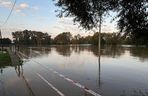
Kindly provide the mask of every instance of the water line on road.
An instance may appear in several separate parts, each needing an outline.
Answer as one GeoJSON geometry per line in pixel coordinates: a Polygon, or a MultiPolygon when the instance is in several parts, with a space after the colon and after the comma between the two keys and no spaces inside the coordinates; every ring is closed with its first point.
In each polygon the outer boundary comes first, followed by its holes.
{"type": "MultiPolygon", "coordinates": [[[[33,61],[46,69],[51,71],[55,74],[69,82],[80,88],[89,93],[95,96],[101,96],[101,95],[88,88],[83,85],[82,85],[79,83],[67,77],[66,77],[63,75],[59,73],[51,68],[49,68],[51,69],[47,68],[38,62],[34,60],[31,61],[33,61]]],[[[25,58],[30,59],[30,58],[21,52],[18,52],[25,57],[25,58]]]]}
{"type": "Polygon", "coordinates": [[[55,87],[50,83],[43,77],[38,73],[36,74],[46,83],[54,90],[61,96],[66,96],[61,92],[55,87]]]}
{"type": "MultiPolygon", "coordinates": [[[[61,92],[55,87],[50,83],[42,76],[38,73],[34,72],[33,73],[35,74],[46,83],[55,91],[57,92],[55,93],[57,93],[61,96],[66,96],[61,92]]],[[[28,56],[24,55],[26,54],[20,53],[22,55],[21,57],[18,53],[18,56],[23,58],[23,56],[26,57],[28,56]]],[[[36,63],[35,60],[34,62],[36,63]]]]}

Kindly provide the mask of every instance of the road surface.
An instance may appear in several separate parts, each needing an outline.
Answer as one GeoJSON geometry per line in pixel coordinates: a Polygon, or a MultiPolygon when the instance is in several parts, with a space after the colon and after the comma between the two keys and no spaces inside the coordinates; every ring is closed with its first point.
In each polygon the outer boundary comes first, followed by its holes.
{"type": "MultiPolygon", "coordinates": [[[[96,92],[82,85],[78,82],[71,79],[61,74],[55,70],[50,68],[48,68],[39,62],[33,61],[28,61],[31,59],[24,54],[20,52],[18,53],[19,57],[26,63],[23,65],[14,64],[14,67],[10,67],[1,69],[0,82],[0,96],[101,96],[96,92]]],[[[11,56],[13,63],[15,62],[18,63],[18,59],[11,56]]],[[[10,51],[11,55],[13,55],[10,51]]]]}

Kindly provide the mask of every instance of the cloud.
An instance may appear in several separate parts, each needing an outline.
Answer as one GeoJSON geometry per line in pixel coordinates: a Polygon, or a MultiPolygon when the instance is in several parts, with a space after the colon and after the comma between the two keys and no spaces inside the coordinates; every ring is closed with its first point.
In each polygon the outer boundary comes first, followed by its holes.
{"type": "Polygon", "coordinates": [[[7,0],[0,0],[0,7],[4,7],[8,8],[12,7],[12,2],[7,0]]]}
{"type": "MultiPolygon", "coordinates": [[[[70,32],[74,35],[79,34],[83,36],[92,35],[95,33],[93,32],[98,32],[98,29],[95,29],[88,31],[85,30],[80,27],[77,26],[80,25],[76,23],[76,24],[73,23],[73,19],[71,18],[66,18],[68,17],[64,18],[58,18],[57,21],[53,26],[51,30],[53,37],[54,37],[58,34],[62,32],[70,32]]],[[[110,33],[114,32],[118,32],[118,29],[117,31],[115,23],[111,23],[105,22],[107,23],[103,23],[102,28],[102,32],[108,33],[109,32],[110,33]]]]}
{"type": "Polygon", "coordinates": [[[23,3],[19,4],[19,5],[15,7],[15,11],[18,13],[22,13],[22,11],[30,7],[29,6],[27,3],[23,3]]]}
{"type": "Polygon", "coordinates": [[[25,3],[21,3],[19,6],[19,8],[24,9],[28,8],[29,6],[29,5],[25,3]]]}
{"type": "Polygon", "coordinates": [[[66,17],[67,18],[58,18],[57,22],[54,24],[50,31],[54,34],[51,35],[54,37],[58,34],[62,32],[70,32],[73,34],[71,35],[82,34],[80,35],[84,36],[89,34],[89,32],[86,33],[85,31],[80,29],[78,26],[79,25],[74,25],[73,20],[74,19],[70,18],[66,17]]]}
{"type": "MultiPolygon", "coordinates": [[[[30,7],[29,6],[27,3],[20,3],[20,4],[15,6],[14,11],[18,13],[21,13],[22,15],[22,11],[30,7]]],[[[9,0],[0,0],[0,7],[5,8],[11,9],[13,5],[13,2],[9,0]]]]}
{"type": "MultiPolygon", "coordinates": [[[[27,9],[30,10],[34,10],[32,11],[40,9],[36,6],[30,7],[29,4],[28,4],[24,2],[16,5],[15,6],[14,11],[18,13],[20,13],[20,15],[24,14],[22,15],[25,16],[25,13],[23,11],[27,9]]],[[[13,5],[14,2],[10,1],[12,0],[0,0],[0,7],[5,8],[11,9],[13,5]]]]}

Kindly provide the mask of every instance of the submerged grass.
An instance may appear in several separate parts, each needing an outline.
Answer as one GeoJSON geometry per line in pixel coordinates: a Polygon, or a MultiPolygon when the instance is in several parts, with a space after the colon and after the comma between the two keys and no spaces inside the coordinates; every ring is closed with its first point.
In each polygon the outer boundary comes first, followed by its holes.
{"type": "Polygon", "coordinates": [[[7,51],[3,52],[0,52],[0,67],[11,66],[11,59],[7,51]]]}

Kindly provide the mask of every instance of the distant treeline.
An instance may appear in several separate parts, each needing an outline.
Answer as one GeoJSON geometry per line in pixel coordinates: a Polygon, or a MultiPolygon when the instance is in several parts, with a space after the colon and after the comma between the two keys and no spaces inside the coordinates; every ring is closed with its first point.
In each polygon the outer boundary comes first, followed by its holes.
{"type": "Polygon", "coordinates": [[[15,44],[24,45],[47,45],[51,44],[51,36],[46,33],[35,31],[23,30],[25,31],[20,31],[12,32],[13,41],[15,44]]]}
{"type": "MultiPolygon", "coordinates": [[[[98,43],[98,38],[99,34],[98,32],[94,33],[91,37],[90,35],[86,36],[82,36],[79,34],[72,36],[73,35],[69,32],[65,32],[58,34],[55,38],[51,38],[51,36],[47,33],[46,33],[35,31],[23,30],[25,31],[17,31],[12,33],[13,38],[13,42],[16,44],[27,45],[45,45],[56,44],[60,45],[65,44],[92,44],[97,45],[98,43]]],[[[123,37],[118,35],[118,33],[101,33],[101,44],[115,45],[118,44],[141,44],[143,43],[138,43],[134,41],[132,41],[132,38],[128,37],[128,36],[124,38],[123,37]]]]}
{"type": "Polygon", "coordinates": [[[8,38],[3,38],[1,39],[0,40],[0,45],[8,45],[12,43],[10,39],[8,38]]]}

